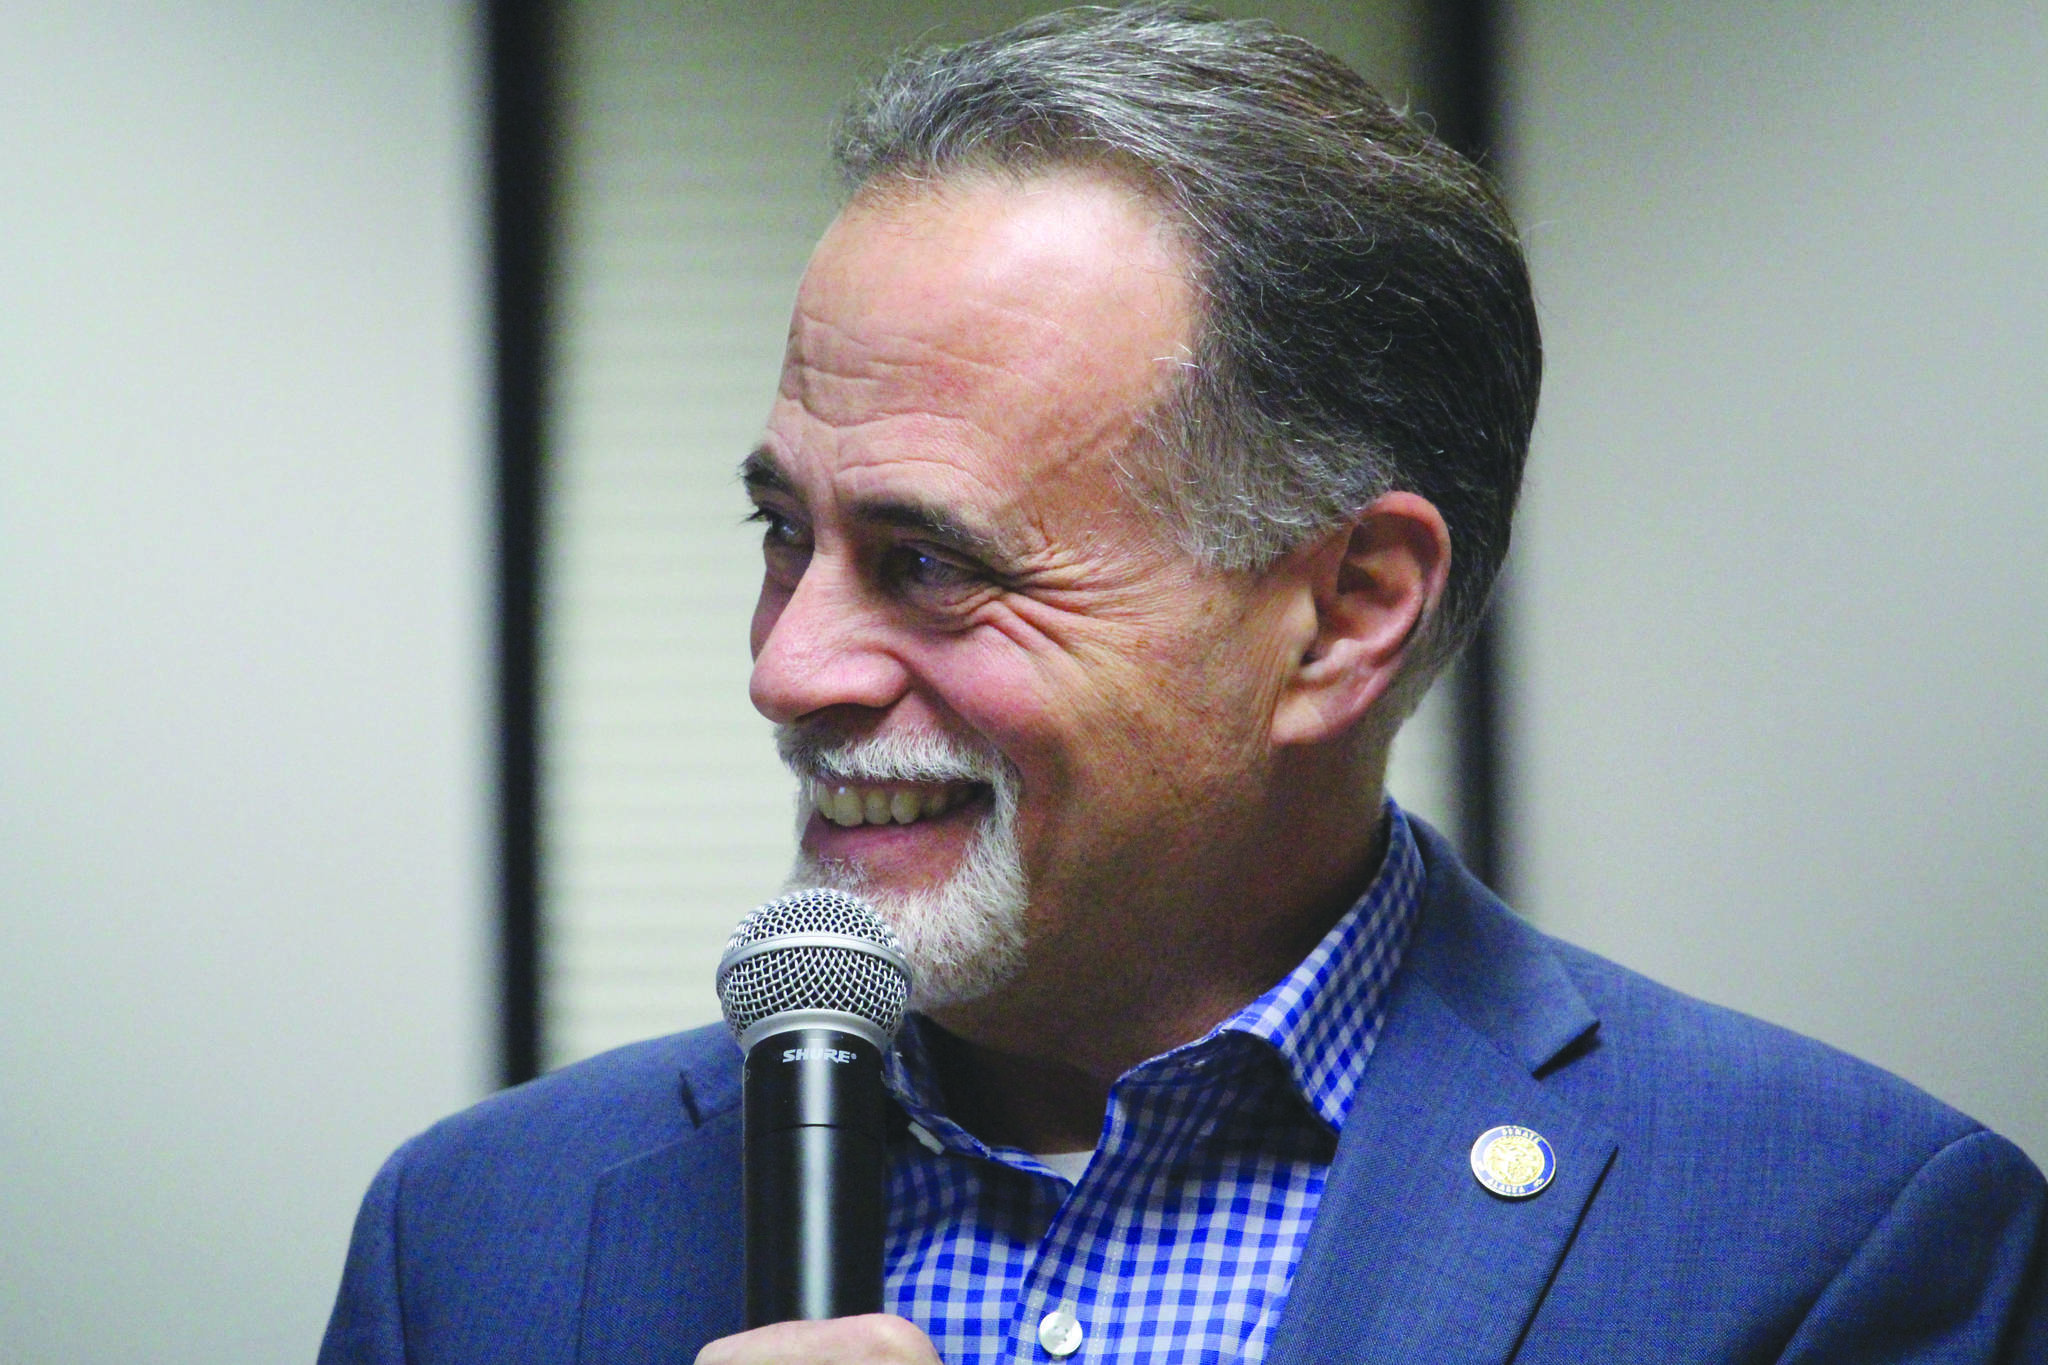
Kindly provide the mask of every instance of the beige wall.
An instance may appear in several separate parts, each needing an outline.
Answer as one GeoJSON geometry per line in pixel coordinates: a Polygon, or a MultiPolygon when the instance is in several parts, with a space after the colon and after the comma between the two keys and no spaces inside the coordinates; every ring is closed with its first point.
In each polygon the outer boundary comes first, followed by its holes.
{"type": "Polygon", "coordinates": [[[469,16],[461,5],[210,2],[191,6],[9,0],[0,55],[0,876],[0,1360],[23,1365],[194,1365],[311,1359],[331,1303],[357,1199],[391,1146],[489,1085],[487,521],[477,90],[469,16]]]}
{"type": "Polygon", "coordinates": [[[1952,6],[1575,3],[1517,5],[1512,162],[1520,214],[1529,225],[1551,363],[1521,535],[1514,658],[1519,883],[1540,923],[1687,989],[1809,1032],[1899,1071],[2048,1157],[2048,427],[2048,24],[2032,2],[1952,6]]]}

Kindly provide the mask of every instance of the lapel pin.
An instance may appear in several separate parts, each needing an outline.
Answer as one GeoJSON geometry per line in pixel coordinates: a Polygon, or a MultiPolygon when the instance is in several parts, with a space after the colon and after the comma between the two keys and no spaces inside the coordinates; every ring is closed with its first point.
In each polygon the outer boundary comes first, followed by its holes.
{"type": "Polygon", "coordinates": [[[1537,1193],[1551,1181],[1556,1171],[1555,1154],[1547,1140],[1534,1130],[1517,1125],[1501,1125],[1482,1133],[1471,1150],[1470,1162],[1473,1173],[1481,1185],[1496,1194],[1511,1199],[1525,1198],[1537,1193]]]}

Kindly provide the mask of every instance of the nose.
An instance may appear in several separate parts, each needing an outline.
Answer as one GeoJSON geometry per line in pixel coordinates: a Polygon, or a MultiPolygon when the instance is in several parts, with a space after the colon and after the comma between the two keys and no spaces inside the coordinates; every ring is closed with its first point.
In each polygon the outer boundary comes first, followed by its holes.
{"type": "Polygon", "coordinates": [[[765,582],[756,607],[751,634],[754,661],[749,690],[751,702],[760,713],[778,724],[799,721],[838,706],[886,710],[904,695],[909,673],[891,646],[892,625],[883,606],[864,593],[856,575],[836,556],[814,555],[793,588],[784,593],[765,582]]]}

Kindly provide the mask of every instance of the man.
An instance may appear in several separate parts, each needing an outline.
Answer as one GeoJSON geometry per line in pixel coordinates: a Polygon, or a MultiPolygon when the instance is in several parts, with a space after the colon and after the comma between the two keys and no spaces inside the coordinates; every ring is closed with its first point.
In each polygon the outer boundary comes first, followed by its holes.
{"type": "Polygon", "coordinates": [[[806,791],[798,882],[856,888],[896,924],[918,971],[918,1012],[894,1056],[887,1316],[739,1331],[737,1050],[715,1029],[622,1050],[486,1102],[401,1148],[366,1198],[323,1360],[843,1360],[2043,1360],[2043,1181],[2012,1146],[1901,1083],[1812,1043],[1682,998],[1520,925],[1380,793],[1395,729],[1474,625],[1502,556],[1537,395],[1537,329],[1514,231],[1483,180],[1320,51],[1265,29],[1150,8],[1051,17],[978,45],[905,59],[855,107],[838,140],[851,194],[804,275],[768,430],[742,471],[765,535],[752,690],[806,791]]]}

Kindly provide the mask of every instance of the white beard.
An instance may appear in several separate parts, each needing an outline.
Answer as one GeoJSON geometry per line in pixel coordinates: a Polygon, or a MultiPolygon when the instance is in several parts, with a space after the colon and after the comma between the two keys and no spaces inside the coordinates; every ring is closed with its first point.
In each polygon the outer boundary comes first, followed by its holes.
{"type": "MultiPolygon", "coordinates": [[[[852,860],[818,858],[800,848],[785,890],[825,886],[865,897],[896,932],[913,970],[912,1006],[923,1011],[982,998],[1012,980],[1024,965],[1027,892],[1015,825],[1021,776],[1007,759],[991,750],[979,751],[941,734],[881,735],[849,742],[784,724],[777,729],[777,751],[796,775],[813,781],[871,784],[894,782],[978,782],[992,788],[992,810],[983,817],[958,868],[940,885],[911,893],[875,887],[867,870],[852,860]]],[[[813,806],[800,788],[797,815],[799,835],[812,814],[813,806]]]]}

